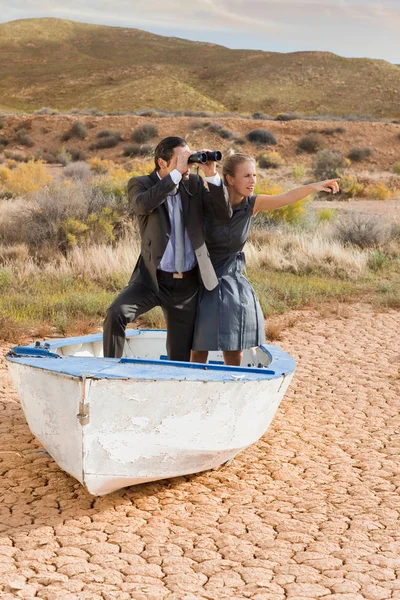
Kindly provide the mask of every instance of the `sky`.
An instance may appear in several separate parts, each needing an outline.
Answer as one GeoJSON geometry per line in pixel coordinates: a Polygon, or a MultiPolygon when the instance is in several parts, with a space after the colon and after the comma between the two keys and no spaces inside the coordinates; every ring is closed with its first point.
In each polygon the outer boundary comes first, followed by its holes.
{"type": "Polygon", "coordinates": [[[359,57],[380,58],[400,65],[400,0],[141,0],[72,0],[68,2],[39,0],[0,0],[0,22],[36,17],[54,17],[82,22],[141,29],[162,35],[179,37],[192,40],[216,43],[232,48],[254,49],[277,52],[287,52],[311,50],[332,52],[347,57],[359,57]]]}

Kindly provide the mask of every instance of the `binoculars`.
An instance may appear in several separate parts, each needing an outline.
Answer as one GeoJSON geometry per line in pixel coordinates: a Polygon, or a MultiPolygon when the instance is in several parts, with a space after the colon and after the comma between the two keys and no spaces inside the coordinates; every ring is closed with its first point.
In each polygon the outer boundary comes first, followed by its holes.
{"type": "Polygon", "coordinates": [[[222,153],[219,151],[210,151],[204,152],[200,151],[193,154],[188,158],[188,163],[199,163],[203,164],[209,161],[220,161],[222,157],[222,153]]]}

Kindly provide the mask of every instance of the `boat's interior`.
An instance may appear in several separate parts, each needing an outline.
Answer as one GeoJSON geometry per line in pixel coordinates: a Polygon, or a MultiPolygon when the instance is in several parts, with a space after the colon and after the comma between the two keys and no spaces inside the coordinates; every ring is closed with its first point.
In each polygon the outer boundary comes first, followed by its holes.
{"type": "MultiPolygon", "coordinates": [[[[124,353],[124,357],[131,358],[137,358],[155,360],[167,360],[166,347],[166,331],[127,330],[127,336],[124,353]]],[[[64,356],[69,355],[87,357],[103,357],[103,349],[102,338],[98,335],[60,340],[59,346],[52,346],[51,351],[64,356]]],[[[271,357],[265,347],[256,347],[243,351],[242,367],[267,367],[271,361],[271,357]]],[[[215,351],[209,353],[208,364],[219,364],[223,365],[223,357],[222,352],[215,351]]]]}

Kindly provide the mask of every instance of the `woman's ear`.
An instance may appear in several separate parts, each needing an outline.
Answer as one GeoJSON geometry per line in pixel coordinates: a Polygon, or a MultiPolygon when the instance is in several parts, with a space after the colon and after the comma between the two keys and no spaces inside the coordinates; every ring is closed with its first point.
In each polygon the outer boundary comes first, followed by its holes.
{"type": "Polygon", "coordinates": [[[234,182],[234,178],[231,175],[227,174],[226,177],[226,181],[227,185],[228,185],[232,186],[234,182]]]}

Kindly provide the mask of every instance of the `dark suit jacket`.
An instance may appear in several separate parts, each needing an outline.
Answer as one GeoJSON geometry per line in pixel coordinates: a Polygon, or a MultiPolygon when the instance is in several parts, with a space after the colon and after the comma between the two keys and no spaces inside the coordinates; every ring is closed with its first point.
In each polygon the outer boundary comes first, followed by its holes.
{"type": "MultiPolygon", "coordinates": [[[[139,258],[132,275],[131,282],[138,281],[157,291],[158,287],[156,272],[169,240],[171,228],[166,200],[168,195],[174,190],[175,184],[169,175],[160,180],[155,170],[150,175],[132,178],[128,183],[128,194],[132,211],[138,219],[142,244],[139,258]]],[[[225,194],[223,185],[217,186],[208,183],[209,191],[205,186],[201,176],[190,174],[188,180],[181,181],[179,188],[182,204],[184,222],[198,262],[200,274],[204,285],[208,289],[213,289],[219,284],[205,244],[203,232],[204,217],[219,220],[226,220],[231,216],[232,210],[229,199],[225,194]]]]}

